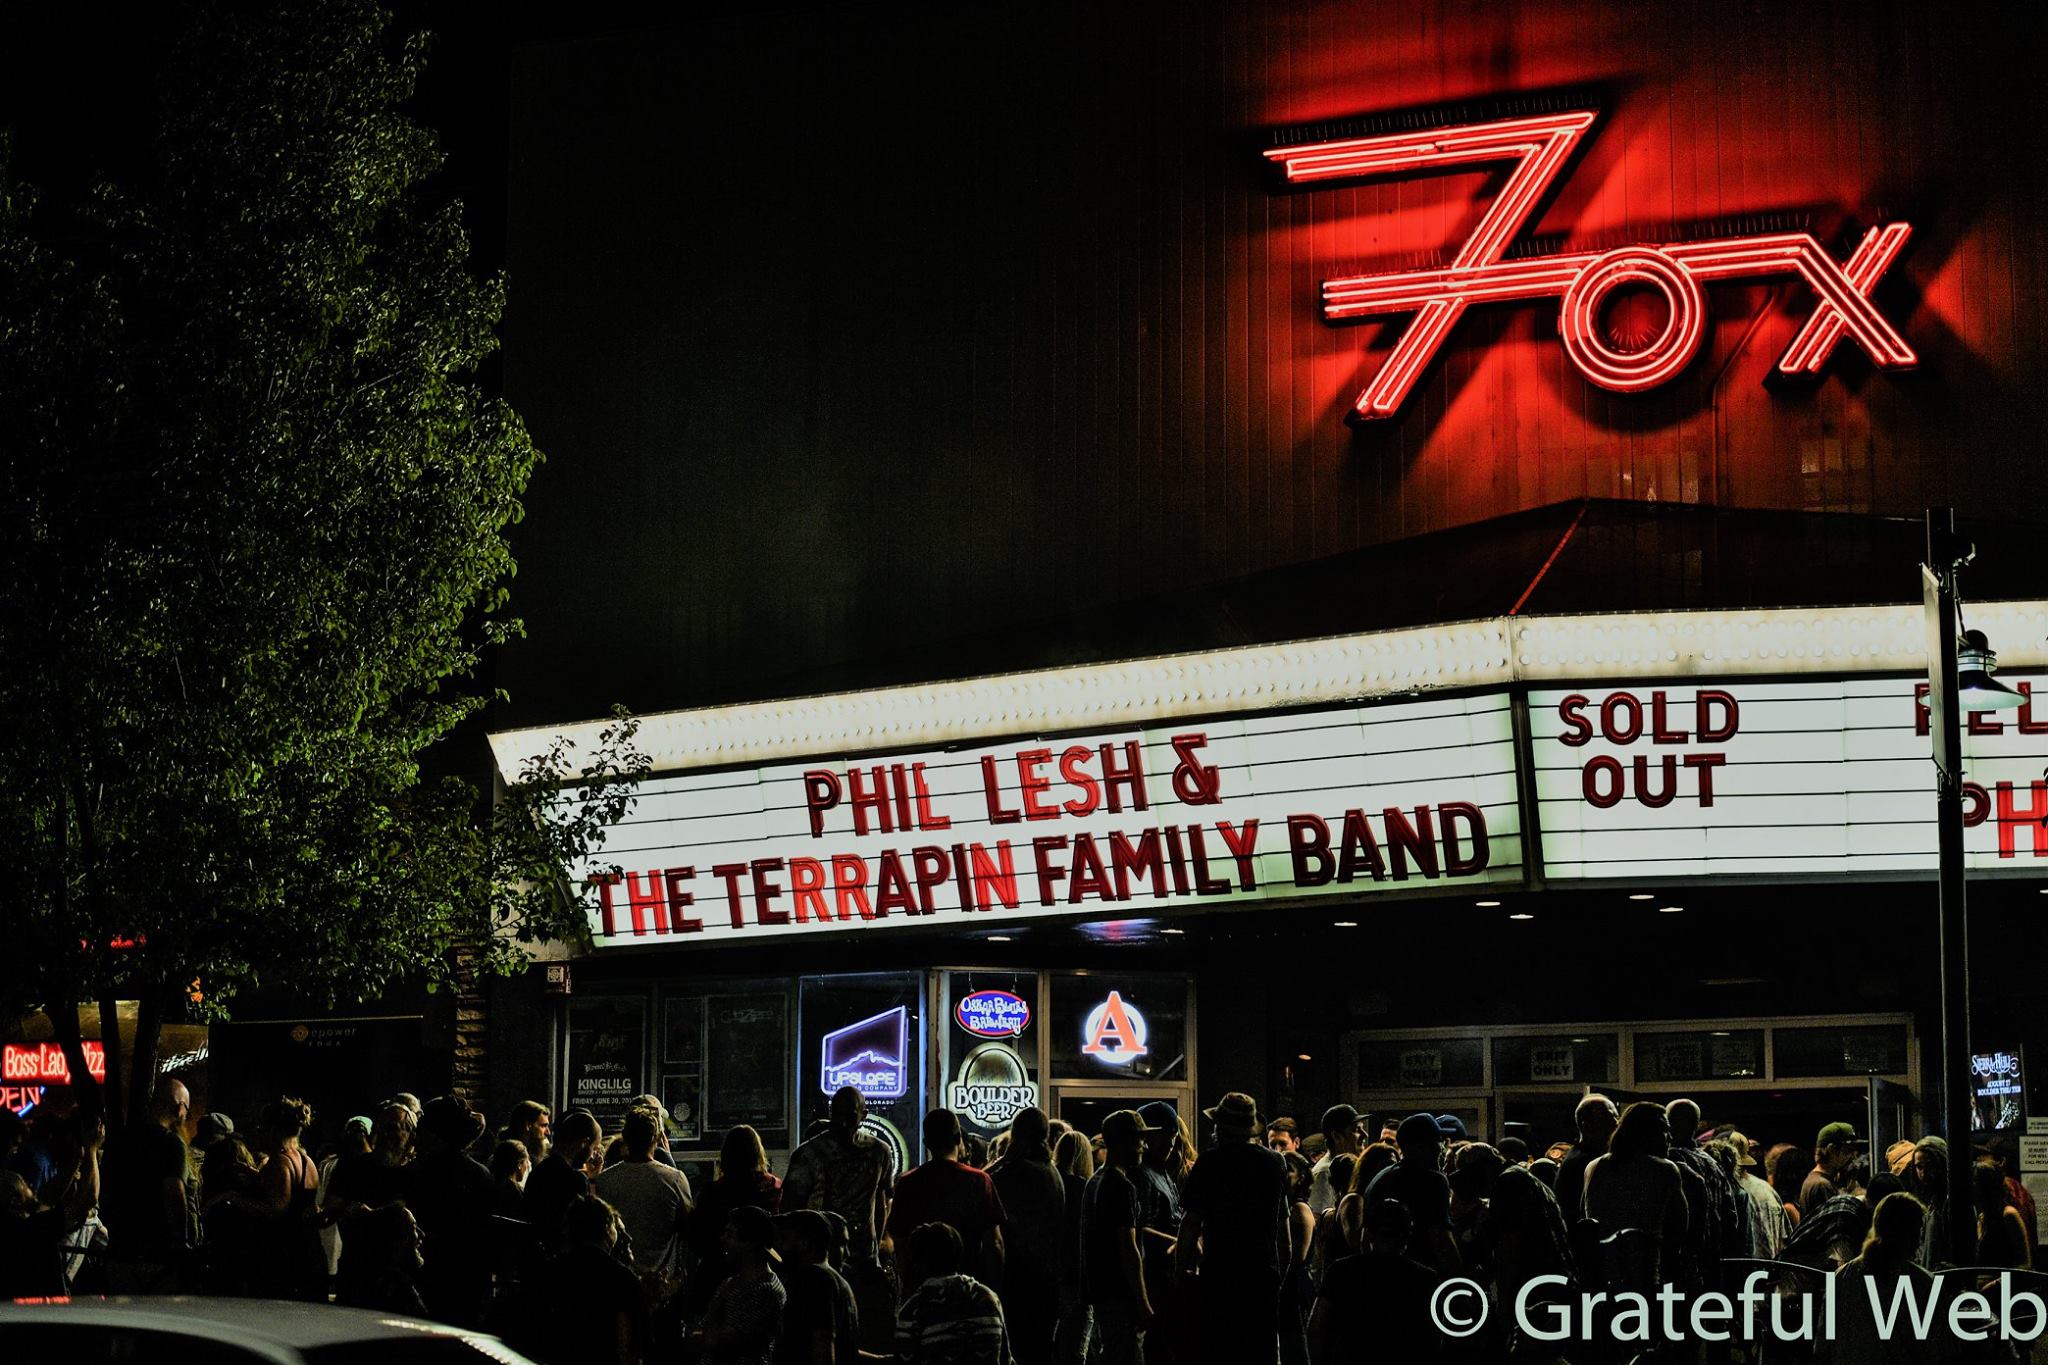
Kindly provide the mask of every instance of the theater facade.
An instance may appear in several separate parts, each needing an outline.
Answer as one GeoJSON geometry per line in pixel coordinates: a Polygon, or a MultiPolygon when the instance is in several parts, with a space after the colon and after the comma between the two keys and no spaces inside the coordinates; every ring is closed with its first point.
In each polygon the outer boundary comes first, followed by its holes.
{"type": "Polygon", "coordinates": [[[1163,1097],[1187,1113],[1229,1087],[1306,1118],[1339,1098],[1378,1112],[1457,1112],[1479,1131],[1553,1139],[1583,1090],[1697,1097],[1767,1139],[1841,1116],[1885,1134],[1931,1125],[1937,1054],[1933,793],[1917,571],[1924,508],[1951,505],[1978,546],[1965,609],[2029,704],[1968,725],[1967,851],[1978,919],[1978,1038],[1989,1056],[2025,1057],[2048,851],[2048,567],[2038,548],[2048,485],[2025,397],[2048,381],[2037,311],[2048,230],[2026,140],[2018,47],[1934,6],[1773,11],[1556,3],[1516,8],[1338,1],[913,17],[792,8],[527,50],[515,62],[506,387],[551,458],[528,495],[516,598],[529,635],[504,652],[491,751],[504,781],[559,736],[589,746],[613,702],[633,709],[652,768],[598,857],[565,873],[590,894],[591,947],[481,999],[494,1103],[536,1094],[606,1112],[656,1092],[692,1151],[744,1121],[784,1150],[852,1083],[907,1162],[920,1111],[946,1103],[987,1134],[1028,1103],[1083,1123],[1129,1101],[1163,1097]]]}

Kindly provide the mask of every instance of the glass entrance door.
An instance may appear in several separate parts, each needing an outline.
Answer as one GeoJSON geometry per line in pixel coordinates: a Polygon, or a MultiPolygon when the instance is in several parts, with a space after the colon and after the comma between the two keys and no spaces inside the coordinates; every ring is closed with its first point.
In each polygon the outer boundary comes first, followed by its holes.
{"type": "Polygon", "coordinates": [[[1103,1118],[1119,1109],[1138,1109],[1147,1104],[1162,1100],[1172,1105],[1177,1115],[1186,1121],[1199,1140],[1199,1120],[1185,1087],[1165,1085],[1138,1085],[1108,1086],[1100,1084],[1069,1084],[1054,1086],[1050,1113],[1090,1136],[1099,1135],[1103,1118]]]}
{"type": "Polygon", "coordinates": [[[1381,1140],[1385,1129],[1412,1114],[1425,1111],[1435,1116],[1451,1115],[1463,1123],[1469,1138],[1476,1141],[1492,1141],[1495,1136],[1492,1127],[1494,1112],[1493,1097],[1484,1091],[1422,1094],[1367,1094],[1352,1102],[1367,1119],[1367,1141],[1381,1140]]]}

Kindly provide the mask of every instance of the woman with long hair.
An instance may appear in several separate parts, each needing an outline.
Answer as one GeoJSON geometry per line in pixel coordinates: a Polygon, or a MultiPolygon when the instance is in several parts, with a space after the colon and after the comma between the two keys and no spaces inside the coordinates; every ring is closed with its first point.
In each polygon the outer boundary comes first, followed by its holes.
{"type": "Polygon", "coordinates": [[[771,1171],[762,1138],[752,1126],[743,1124],[730,1128],[721,1143],[717,1177],[702,1190],[686,1231],[693,1264],[687,1283],[686,1308],[692,1318],[702,1315],[716,1289],[734,1267],[723,1247],[722,1237],[729,1212],[738,1207],[759,1207],[772,1215],[779,1211],[782,1183],[771,1171]]]}
{"type": "Polygon", "coordinates": [[[1358,1249],[1347,1241],[1339,1214],[1347,1193],[1362,1189],[1357,1180],[1358,1159],[1354,1154],[1342,1153],[1331,1159],[1328,1172],[1336,1201],[1326,1208],[1311,1210],[1312,1252],[1309,1265],[1310,1278],[1318,1285],[1331,1264],[1358,1249]]]}
{"type": "Polygon", "coordinates": [[[1636,1252],[1623,1251],[1609,1272],[1640,1291],[1663,1282],[1665,1250],[1681,1247],[1687,1230],[1687,1209],[1678,1167],[1668,1159],[1671,1135],[1663,1107],[1642,1101],[1626,1108],[1604,1154],[1590,1162],[1585,1173],[1584,1215],[1598,1224],[1602,1239],[1626,1232],[1637,1233],[1636,1252]]]}
{"type": "Polygon", "coordinates": [[[1340,1194],[1347,1192],[1363,1195],[1374,1179],[1379,1173],[1399,1160],[1399,1150],[1393,1143],[1375,1142],[1365,1147],[1357,1158],[1348,1190],[1339,1190],[1340,1194]]]}
{"type": "Polygon", "coordinates": [[[1930,1211],[1910,1193],[1891,1193],[1876,1203],[1861,1252],[1838,1271],[1836,1300],[1841,1306],[1838,1332],[1826,1358],[1838,1365],[1904,1365],[1950,1359],[1955,1342],[1918,1339],[1913,1333],[1903,1331],[1883,1332],[1876,1317],[1876,1305],[1897,1302],[1900,1289],[1896,1282],[1904,1278],[1910,1303],[1931,1303],[1938,1292],[1933,1276],[1918,1263],[1930,1211]]]}
{"type": "Polygon", "coordinates": [[[201,1285],[207,1294],[247,1297],[263,1256],[257,1233],[263,1214],[259,1202],[257,1160],[241,1137],[230,1135],[214,1142],[203,1156],[200,1175],[200,1225],[203,1244],[201,1285]]]}
{"type": "Polygon", "coordinates": [[[1802,1217],[1800,1205],[1800,1186],[1813,1164],[1813,1156],[1809,1150],[1790,1143],[1779,1143],[1770,1148],[1765,1156],[1765,1177],[1786,1213],[1789,1226],[1796,1228],[1802,1217]]]}
{"type": "Polygon", "coordinates": [[[489,1167],[493,1181],[492,1211],[495,1215],[517,1220],[523,1217],[523,1187],[532,1167],[531,1154],[523,1142],[516,1139],[505,1139],[495,1145],[489,1167]]]}
{"type": "Polygon", "coordinates": [[[1977,1218],[1977,1265],[2032,1269],[2032,1260],[2028,1234],[2023,1217],[2012,1205],[2006,1190],[2004,1177],[1995,1160],[1987,1157],[1977,1160],[1972,1166],[1972,1185],[1977,1218]]]}
{"type": "Polygon", "coordinates": [[[299,1098],[283,1096],[263,1107],[259,1127],[262,1163],[256,1182],[256,1197],[263,1219],[259,1241],[263,1251],[251,1285],[261,1296],[324,1302],[327,1289],[327,1258],[320,1236],[319,1200],[320,1174],[317,1162],[303,1148],[301,1138],[313,1119],[312,1107],[299,1098]]]}
{"type": "Polygon", "coordinates": [[[1089,1135],[1069,1128],[1055,1142],[1053,1162],[1064,1187],[1066,1224],[1062,1241],[1069,1254],[1062,1258],[1058,1316],[1054,1336],[1054,1359],[1057,1365],[1082,1365],[1088,1358],[1093,1332],[1091,1307],[1084,1299],[1078,1264],[1081,1217],[1086,1186],[1095,1169],[1093,1147],[1089,1135]]]}
{"type": "Polygon", "coordinates": [[[1928,1135],[1917,1142],[1909,1170],[1908,1188],[1928,1210],[1923,1235],[1921,1262],[1930,1266],[1948,1259],[1950,1246],[1948,1192],[1949,1147],[1944,1138],[1928,1135]]]}
{"type": "Polygon", "coordinates": [[[1314,1177],[1312,1165],[1298,1151],[1284,1154],[1287,1170],[1286,1199],[1290,1254],[1279,1296],[1279,1331],[1280,1365],[1308,1365],[1307,1314],[1312,1306],[1315,1292],[1309,1271],[1309,1255],[1317,1239],[1318,1217],[1309,1204],[1314,1177]]]}
{"type": "Polygon", "coordinates": [[[1184,1189],[1199,1153],[1194,1135],[1186,1119],[1176,1112],[1174,1118],[1175,1130],[1163,1162],[1163,1169],[1172,1178],[1176,1189],[1184,1189]]]}

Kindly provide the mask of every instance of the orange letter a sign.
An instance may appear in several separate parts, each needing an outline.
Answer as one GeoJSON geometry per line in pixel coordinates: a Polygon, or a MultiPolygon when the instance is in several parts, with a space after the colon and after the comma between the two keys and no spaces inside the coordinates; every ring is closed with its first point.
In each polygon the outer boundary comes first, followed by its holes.
{"type": "Polygon", "coordinates": [[[1142,1014],[1126,1006],[1119,992],[1112,990],[1104,1001],[1091,1012],[1086,1021],[1083,1053],[1117,1063],[1127,1062],[1146,1054],[1146,1030],[1142,1014]]]}

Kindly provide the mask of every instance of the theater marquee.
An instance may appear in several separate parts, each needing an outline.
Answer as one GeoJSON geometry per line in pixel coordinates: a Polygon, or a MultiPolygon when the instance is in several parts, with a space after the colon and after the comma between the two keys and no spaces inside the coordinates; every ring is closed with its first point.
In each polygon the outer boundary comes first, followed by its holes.
{"type": "MultiPolygon", "coordinates": [[[[1575,881],[1808,875],[1846,879],[1931,876],[1935,863],[1933,773],[1924,699],[1924,632],[1917,610],[1863,608],[1500,619],[645,717],[641,738],[655,764],[605,848],[573,875],[599,883],[590,929],[600,947],[987,926],[1052,917],[1166,913],[1183,906],[1262,906],[1280,915],[1313,898],[1446,893],[1575,881]]],[[[1964,736],[1967,857],[1978,875],[2048,876],[2048,601],[1972,604],[1972,619],[1998,642],[2025,707],[1969,717],[1964,736]]],[[[499,771],[511,775],[556,739],[590,742],[606,722],[493,734],[499,771]]]]}
{"type": "MultiPolygon", "coordinates": [[[[1878,874],[1933,871],[1938,863],[1924,682],[1907,679],[1848,680],[1537,691],[1530,695],[1535,784],[1546,874],[1554,878],[1651,878],[1732,874],[1878,874]]],[[[2031,699],[2018,711],[1971,716],[1966,735],[1965,842],[1969,866],[1980,871],[2048,863],[2048,734],[2048,689],[2037,714],[2031,681],[2013,680],[2031,699]]]]}
{"type": "Polygon", "coordinates": [[[929,922],[986,923],[1124,908],[1139,914],[1174,905],[1381,892],[1430,884],[1515,882],[1523,873],[1509,701],[1494,694],[1244,717],[1184,726],[1015,741],[970,748],[650,778],[598,861],[622,868],[616,883],[601,879],[592,931],[600,946],[664,939],[749,940],[775,934],[872,933],[929,922]]]}

